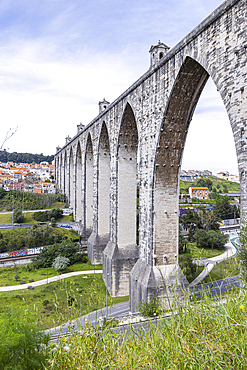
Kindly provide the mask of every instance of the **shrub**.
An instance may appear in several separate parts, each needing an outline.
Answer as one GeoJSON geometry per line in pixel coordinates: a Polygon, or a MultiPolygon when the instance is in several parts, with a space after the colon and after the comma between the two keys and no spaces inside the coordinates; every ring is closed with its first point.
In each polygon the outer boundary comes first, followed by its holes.
{"type": "Polygon", "coordinates": [[[47,309],[48,304],[50,303],[49,300],[48,301],[47,299],[43,301],[42,305],[47,309]]]}
{"type": "Polygon", "coordinates": [[[148,300],[142,301],[139,305],[139,310],[140,314],[144,317],[154,317],[155,315],[159,316],[162,312],[163,311],[162,306],[158,297],[154,296],[148,300]]]}
{"type": "Polygon", "coordinates": [[[50,246],[44,247],[39,255],[33,259],[32,263],[35,268],[45,268],[46,266],[51,267],[54,260],[58,255],[60,255],[69,259],[71,264],[78,263],[76,262],[81,262],[85,263],[89,261],[88,260],[84,255],[78,253],[78,245],[69,240],[64,240],[66,241],[63,241],[59,244],[55,244],[50,246]]]}
{"type": "Polygon", "coordinates": [[[69,258],[63,257],[65,256],[58,255],[55,259],[52,265],[52,266],[55,270],[60,272],[61,271],[65,269],[66,267],[70,265],[70,261],[69,258]]]}
{"type": "Polygon", "coordinates": [[[56,226],[56,221],[54,217],[52,217],[51,220],[51,226],[54,227],[56,226]]]}
{"type": "Polygon", "coordinates": [[[52,217],[53,218],[56,220],[62,217],[63,213],[63,212],[61,209],[57,208],[55,210],[55,208],[48,211],[41,212],[43,211],[35,212],[33,215],[34,220],[42,222],[51,221],[52,217]]]}

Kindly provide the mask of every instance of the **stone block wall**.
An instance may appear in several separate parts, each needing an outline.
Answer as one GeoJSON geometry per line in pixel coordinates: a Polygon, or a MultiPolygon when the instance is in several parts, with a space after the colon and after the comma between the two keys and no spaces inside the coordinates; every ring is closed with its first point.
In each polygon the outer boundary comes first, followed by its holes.
{"type": "MultiPolygon", "coordinates": [[[[234,138],[239,168],[241,195],[241,216],[247,213],[247,131],[246,114],[247,108],[246,63],[247,57],[246,34],[246,16],[247,6],[244,0],[227,0],[180,42],[164,54],[157,63],[152,64],[147,72],[118,98],[110,104],[90,123],[55,154],[56,174],[59,188],[64,190],[74,207],[76,220],[81,222],[85,235],[90,231],[91,235],[88,242],[90,261],[103,261],[104,280],[112,295],[123,295],[129,293],[128,277],[131,270],[143,266],[134,279],[131,271],[131,297],[135,297],[132,306],[135,311],[139,299],[153,295],[161,283],[156,271],[162,271],[166,276],[171,276],[171,266],[177,266],[178,256],[178,213],[179,174],[186,137],[197,102],[209,76],[214,81],[227,111],[234,138]],[[136,187],[137,175],[139,183],[139,244],[137,247],[136,198],[136,187]],[[91,139],[90,156],[92,167],[88,162],[89,134],[91,139]],[[75,163],[80,163],[81,171],[80,176],[77,168],[75,163]]],[[[185,281],[181,276],[178,281],[185,281]]]]}

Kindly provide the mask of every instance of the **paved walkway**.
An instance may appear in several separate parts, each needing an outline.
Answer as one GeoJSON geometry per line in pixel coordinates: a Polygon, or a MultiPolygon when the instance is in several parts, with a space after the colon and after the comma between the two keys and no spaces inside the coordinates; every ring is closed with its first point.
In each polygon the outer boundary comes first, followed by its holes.
{"type": "Polygon", "coordinates": [[[89,270],[85,271],[80,271],[72,272],[51,277],[30,283],[12,286],[8,286],[0,287],[0,292],[11,291],[17,290],[26,289],[29,287],[35,287],[43,285],[63,279],[65,279],[74,276],[83,275],[98,274],[102,274],[102,270],[89,270]]]}
{"type": "Polygon", "coordinates": [[[214,257],[210,258],[205,258],[201,259],[193,260],[193,263],[197,264],[199,266],[205,265],[205,269],[198,276],[194,281],[189,284],[190,288],[195,286],[199,283],[210,273],[214,266],[214,265],[234,256],[235,255],[237,251],[234,245],[233,245],[230,240],[225,246],[226,250],[224,253],[214,257]]]}

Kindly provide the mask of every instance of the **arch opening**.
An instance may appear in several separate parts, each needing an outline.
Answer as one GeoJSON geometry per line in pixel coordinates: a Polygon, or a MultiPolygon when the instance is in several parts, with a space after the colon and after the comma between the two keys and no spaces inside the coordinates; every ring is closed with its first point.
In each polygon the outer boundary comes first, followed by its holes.
{"type": "Polygon", "coordinates": [[[118,207],[117,242],[118,246],[129,245],[137,245],[137,233],[138,229],[137,224],[137,160],[138,138],[138,132],[136,122],[133,111],[129,104],[127,104],[123,116],[120,129],[118,147],[118,207]]]}
{"type": "Polygon", "coordinates": [[[149,263],[157,266],[173,264],[178,262],[178,243],[179,199],[179,175],[182,156],[189,125],[199,98],[204,87],[209,77],[208,73],[201,65],[191,58],[187,58],[181,68],[173,87],[162,124],[156,156],[155,169],[153,202],[154,214],[153,224],[154,230],[153,253],[150,257],[149,263]]]}
{"type": "Polygon", "coordinates": [[[77,221],[81,221],[82,219],[82,160],[81,147],[79,142],[77,149],[76,156],[76,162],[75,167],[76,165],[75,172],[76,176],[75,187],[75,218],[77,221]]]}
{"type": "Polygon", "coordinates": [[[72,147],[70,151],[69,162],[69,195],[68,193],[69,205],[72,209],[73,207],[73,211],[75,211],[74,206],[74,190],[75,186],[74,181],[74,167],[73,154],[72,147]]]}
{"type": "MultiPolygon", "coordinates": [[[[180,186],[179,182],[183,155],[189,127],[199,99],[204,88],[209,78],[209,74],[201,65],[191,58],[187,57],[181,68],[173,88],[161,127],[159,141],[156,158],[154,193],[153,201],[154,211],[154,218],[153,222],[154,230],[153,255],[149,262],[155,265],[162,265],[178,263],[179,219],[179,200],[180,186]],[[166,226],[169,225],[169,231],[166,226]]],[[[219,95],[221,106],[224,107],[225,120],[229,122],[223,103],[219,95]]],[[[202,131],[197,140],[202,142],[205,138],[202,131]]],[[[200,157],[200,147],[195,156],[200,157]]],[[[207,151],[212,149],[209,141],[207,151]]],[[[232,143],[234,142],[233,134],[231,131],[232,143]]],[[[215,158],[220,157],[220,153],[217,154],[215,158]]],[[[235,149],[235,160],[236,158],[236,147],[235,149]]]]}
{"type": "Polygon", "coordinates": [[[68,199],[69,183],[69,170],[68,165],[67,152],[65,152],[64,161],[64,167],[63,180],[64,192],[66,196],[67,201],[68,199]]]}
{"type": "Polygon", "coordinates": [[[108,132],[105,122],[103,123],[100,136],[99,145],[98,168],[99,168],[98,181],[98,234],[103,244],[106,245],[109,240],[110,226],[110,148],[108,132]]]}
{"type": "Polygon", "coordinates": [[[90,132],[87,139],[86,151],[85,156],[85,164],[86,168],[85,173],[85,186],[86,184],[85,193],[85,226],[85,236],[89,236],[91,233],[93,229],[93,149],[91,137],[90,132]]]}

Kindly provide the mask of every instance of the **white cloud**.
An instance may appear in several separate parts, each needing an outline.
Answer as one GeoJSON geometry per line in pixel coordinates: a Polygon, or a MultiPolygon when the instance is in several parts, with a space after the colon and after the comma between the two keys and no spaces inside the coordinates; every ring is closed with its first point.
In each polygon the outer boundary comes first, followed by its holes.
{"type": "MultiPolygon", "coordinates": [[[[6,143],[10,151],[42,152],[46,154],[53,154],[57,145],[63,146],[66,135],[76,135],[76,125],[82,122],[87,125],[98,113],[98,101],[104,97],[110,102],[114,100],[122,93],[149,68],[149,46],[160,40],[172,47],[220,4],[221,0],[182,0],[172,1],[154,0],[150,3],[146,0],[120,0],[116,2],[109,0],[100,1],[53,0],[38,2],[27,0],[19,0],[18,2],[4,1],[0,5],[0,138],[4,137],[9,127],[19,126],[17,133],[6,143]]],[[[219,162],[221,167],[230,166],[236,169],[236,157],[229,122],[218,94],[210,84],[203,93],[190,128],[184,154],[183,167],[215,167],[219,162]],[[203,142],[211,142],[210,151],[207,146],[203,149],[198,139],[206,126],[207,136],[203,135],[203,142]],[[200,162],[194,162],[198,157],[200,162]],[[225,140],[218,140],[223,136],[225,140]]]]}

